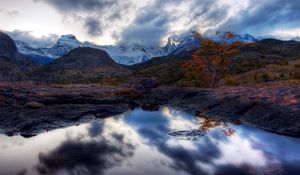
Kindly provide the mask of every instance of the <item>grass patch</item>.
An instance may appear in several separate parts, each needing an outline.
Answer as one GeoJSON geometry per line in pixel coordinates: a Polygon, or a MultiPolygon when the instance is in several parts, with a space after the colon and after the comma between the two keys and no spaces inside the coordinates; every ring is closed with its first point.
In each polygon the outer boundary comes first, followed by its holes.
{"type": "Polygon", "coordinates": [[[235,75],[230,75],[226,76],[223,80],[223,84],[226,85],[230,86],[234,86],[246,84],[252,84],[269,82],[278,81],[295,80],[299,80],[300,78],[300,60],[296,60],[294,61],[290,61],[286,63],[280,64],[274,64],[268,65],[263,68],[253,70],[243,73],[235,75]]]}

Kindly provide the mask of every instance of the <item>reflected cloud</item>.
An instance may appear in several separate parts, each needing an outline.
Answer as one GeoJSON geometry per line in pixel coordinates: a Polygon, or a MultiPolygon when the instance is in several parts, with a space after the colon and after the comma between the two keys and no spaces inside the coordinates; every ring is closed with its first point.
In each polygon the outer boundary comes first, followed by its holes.
{"type": "Polygon", "coordinates": [[[132,145],[123,141],[124,136],[117,133],[113,133],[109,139],[101,136],[103,131],[103,127],[102,122],[97,121],[93,121],[87,128],[88,133],[90,137],[87,141],[85,137],[78,137],[75,139],[69,139],[63,142],[59,147],[52,151],[48,153],[39,153],[39,163],[37,169],[40,174],[59,174],[61,173],[82,175],[87,174],[95,175],[104,174],[105,171],[115,166],[120,166],[123,160],[130,158],[133,155],[135,147],[132,145]]]}
{"type": "Polygon", "coordinates": [[[204,175],[261,174],[285,174],[289,175],[300,174],[300,153],[299,149],[300,139],[292,138],[278,135],[237,123],[228,123],[224,121],[214,121],[197,118],[181,112],[167,108],[161,108],[161,111],[149,112],[138,109],[113,117],[102,120],[95,120],[88,124],[61,129],[45,133],[28,139],[20,137],[8,137],[0,135],[0,172],[8,174],[30,174],[34,175],[43,174],[74,174],[78,175],[85,174],[105,174],[110,175],[133,174],[159,174],[170,175],[177,174],[204,175]],[[230,128],[236,132],[227,137],[225,131],[230,128]],[[201,124],[206,124],[208,129],[202,129],[201,124]],[[177,132],[182,134],[176,135],[168,134],[177,132]],[[26,156],[26,161],[19,160],[26,156]],[[17,152],[19,157],[14,156],[17,152]],[[10,168],[12,164],[15,168],[10,168]]]}
{"type": "Polygon", "coordinates": [[[59,147],[55,150],[49,153],[39,155],[40,164],[37,167],[37,169],[40,174],[58,174],[64,172],[69,172],[66,174],[89,174],[93,175],[99,174],[103,174],[105,170],[114,166],[120,165],[121,161],[128,157],[132,156],[134,147],[130,145],[126,144],[119,146],[115,146],[108,143],[104,140],[97,142],[94,141],[90,142],[80,142],[71,140],[65,142],[59,147]]]}
{"type": "Polygon", "coordinates": [[[88,127],[88,131],[90,136],[93,137],[99,136],[102,132],[103,130],[103,123],[100,121],[94,120],[96,121],[92,121],[88,127]]]}
{"type": "MultiPolygon", "coordinates": [[[[171,159],[173,161],[167,165],[179,171],[184,171],[189,174],[233,174],[237,173],[242,174],[256,174],[262,172],[267,173],[274,169],[278,172],[284,171],[278,161],[270,158],[263,149],[253,146],[255,143],[236,132],[236,128],[240,127],[240,121],[233,121],[228,124],[228,121],[203,118],[199,120],[177,111],[173,111],[167,108],[162,108],[161,113],[168,121],[159,124],[164,124],[163,128],[168,128],[167,133],[172,132],[172,129],[176,128],[180,128],[180,124],[186,128],[195,128],[199,122],[200,126],[199,130],[193,130],[192,132],[200,131],[193,136],[199,138],[196,140],[192,139],[182,140],[163,133],[159,133],[152,129],[137,128],[137,132],[149,143],[163,154],[171,159]]],[[[129,122],[129,124],[138,124],[133,122],[129,122]]],[[[188,135],[183,135],[180,135],[188,138],[188,135]]]]}

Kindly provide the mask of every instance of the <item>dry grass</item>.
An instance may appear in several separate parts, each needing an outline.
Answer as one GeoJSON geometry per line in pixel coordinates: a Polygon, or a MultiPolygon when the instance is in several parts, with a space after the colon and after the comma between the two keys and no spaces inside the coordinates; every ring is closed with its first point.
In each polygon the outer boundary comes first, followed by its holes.
{"type": "Polygon", "coordinates": [[[296,80],[300,79],[300,60],[296,60],[294,61],[290,61],[285,64],[272,64],[268,65],[264,68],[253,70],[240,74],[225,77],[222,81],[224,85],[234,86],[248,84],[253,84],[269,82],[278,81],[296,80]]]}

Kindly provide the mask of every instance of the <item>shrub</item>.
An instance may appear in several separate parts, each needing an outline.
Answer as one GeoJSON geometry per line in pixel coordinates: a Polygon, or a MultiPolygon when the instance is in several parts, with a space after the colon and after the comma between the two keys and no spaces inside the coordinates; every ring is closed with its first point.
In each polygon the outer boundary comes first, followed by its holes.
{"type": "Polygon", "coordinates": [[[294,67],[296,68],[300,68],[300,64],[298,63],[299,64],[295,64],[294,67]]]}
{"type": "Polygon", "coordinates": [[[230,58],[239,54],[240,53],[240,49],[248,45],[237,41],[231,42],[235,35],[229,32],[225,32],[221,37],[221,41],[219,42],[213,41],[209,39],[205,38],[200,34],[196,32],[193,33],[198,40],[200,44],[201,42],[201,47],[194,52],[192,56],[192,60],[185,62],[182,66],[184,70],[186,79],[191,81],[197,86],[205,86],[214,88],[218,84],[227,68],[230,62],[230,58]]]}
{"type": "Polygon", "coordinates": [[[230,86],[236,86],[240,85],[240,83],[237,79],[233,78],[230,76],[225,78],[224,79],[224,84],[230,86]]]}

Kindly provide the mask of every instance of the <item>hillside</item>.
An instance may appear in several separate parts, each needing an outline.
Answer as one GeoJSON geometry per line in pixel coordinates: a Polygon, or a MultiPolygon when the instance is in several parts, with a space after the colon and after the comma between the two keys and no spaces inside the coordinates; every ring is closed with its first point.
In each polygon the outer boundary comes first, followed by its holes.
{"type": "Polygon", "coordinates": [[[143,63],[137,64],[129,67],[134,71],[134,76],[145,77],[158,77],[158,78],[162,84],[172,84],[178,81],[183,78],[183,72],[181,68],[181,65],[187,60],[191,59],[190,55],[191,55],[192,52],[181,52],[180,54],[176,55],[172,55],[164,57],[157,57],[143,63]]]}
{"type": "Polygon", "coordinates": [[[130,71],[113,61],[109,55],[105,51],[97,49],[84,47],[82,48],[77,48],[71,51],[67,54],[33,72],[33,78],[39,80],[43,81],[60,82],[69,83],[92,82],[96,82],[101,81],[104,79],[128,74],[130,71]]]}
{"type": "Polygon", "coordinates": [[[17,48],[15,43],[10,36],[2,32],[0,32],[0,81],[16,81],[27,80],[28,78],[27,74],[31,69],[33,65],[33,63],[24,56],[25,55],[20,54],[17,48]]]}
{"type": "Polygon", "coordinates": [[[27,80],[28,78],[28,77],[25,72],[26,72],[25,69],[26,69],[22,63],[22,62],[15,60],[2,56],[0,56],[0,81],[2,82],[9,81],[7,82],[16,81],[20,81],[27,80]]]}
{"type": "Polygon", "coordinates": [[[7,34],[0,31],[0,56],[3,56],[11,59],[16,60],[29,64],[31,63],[25,56],[20,53],[19,52],[17,48],[16,44],[12,38],[8,35],[7,34]]]}
{"type": "MultiPolygon", "coordinates": [[[[286,65],[291,61],[300,59],[300,42],[294,41],[284,41],[273,39],[266,39],[256,42],[255,46],[250,46],[241,50],[241,52],[238,56],[231,58],[229,66],[226,72],[222,73],[225,78],[227,75],[234,76],[242,75],[247,72],[258,69],[262,70],[266,69],[265,71],[266,73],[268,69],[268,65],[286,65]]],[[[187,52],[182,52],[178,54],[164,57],[154,58],[153,59],[143,63],[130,66],[135,72],[135,76],[158,77],[163,84],[168,84],[190,86],[190,84],[184,80],[184,75],[181,66],[184,61],[191,59],[191,55],[193,51],[187,52]]],[[[293,69],[289,70],[285,67],[285,72],[279,72],[272,69],[272,74],[287,74],[293,71],[293,69]]],[[[272,81],[276,81],[281,78],[273,78],[272,81]]],[[[286,76],[284,77],[298,77],[296,76],[286,76]]],[[[293,75],[296,73],[294,71],[293,75]]],[[[252,83],[255,81],[251,81],[252,83]]]]}

